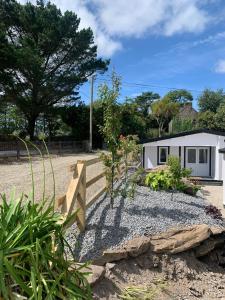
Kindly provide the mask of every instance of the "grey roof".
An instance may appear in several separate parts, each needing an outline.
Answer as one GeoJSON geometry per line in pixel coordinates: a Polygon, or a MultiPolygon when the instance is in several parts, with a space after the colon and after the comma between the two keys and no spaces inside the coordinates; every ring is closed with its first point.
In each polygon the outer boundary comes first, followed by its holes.
{"type": "Polygon", "coordinates": [[[183,132],[166,136],[155,138],[148,139],[142,142],[145,143],[154,142],[156,141],[165,140],[173,138],[185,136],[190,135],[201,133],[207,133],[215,135],[225,136],[225,131],[219,131],[210,129],[206,129],[202,128],[204,129],[198,129],[190,131],[183,132]]]}

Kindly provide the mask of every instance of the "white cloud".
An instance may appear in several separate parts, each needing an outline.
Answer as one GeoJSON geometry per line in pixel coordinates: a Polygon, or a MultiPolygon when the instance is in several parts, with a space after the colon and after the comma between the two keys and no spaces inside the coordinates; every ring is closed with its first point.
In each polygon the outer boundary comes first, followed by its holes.
{"type": "MultiPolygon", "coordinates": [[[[90,26],[93,30],[98,48],[99,55],[109,57],[122,48],[121,38],[126,37],[141,37],[146,34],[158,34],[167,36],[171,36],[175,34],[188,32],[193,33],[201,32],[206,26],[210,18],[202,7],[199,6],[202,0],[128,0],[76,0],[51,0],[64,11],[67,9],[75,11],[81,19],[81,27],[86,27],[90,26]]],[[[20,0],[22,3],[26,0],[20,0]]]]}
{"type": "Polygon", "coordinates": [[[215,72],[220,73],[225,73],[225,59],[222,59],[218,61],[215,67],[215,72]]]}
{"type": "Polygon", "coordinates": [[[171,35],[176,33],[189,32],[200,32],[205,28],[208,18],[208,17],[205,11],[197,6],[198,0],[172,0],[168,1],[162,0],[130,0],[129,2],[126,0],[116,0],[112,1],[106,0],[89,0],[90,3],[94,3],[97,10],[97,14],[102,25],[110,35],[125,36],[133,36],[137,37],[141,36],[147,32],[152,33],[158,33],[166,35],[171,35]]]}

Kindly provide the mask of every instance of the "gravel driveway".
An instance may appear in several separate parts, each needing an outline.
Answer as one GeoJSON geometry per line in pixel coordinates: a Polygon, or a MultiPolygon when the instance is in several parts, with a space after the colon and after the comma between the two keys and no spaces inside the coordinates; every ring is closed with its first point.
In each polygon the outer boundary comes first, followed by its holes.
{"type": "Polygon", "coordinates": [[[138,187],[136,196],[134,200],[124,199],[116,197],[114,209],[110,209],[109,204],[109,198],[104,198],[100,199],[92,206],[87,210],[87,227],[85,233],[79,234],[76,240],[76,227],[74,224],[67,236],[70,245],[76,247],[76,257],[82,261],[96,258],[100,255],[102,251],[110,247],[116,246],[138,235],[147,235],[165,231],[173,227],[204,223],[210,225],[222,225],[223,221],[215,220],[205,214],[204,208],[207,204],[205,199],[194,197],[180,193],[173,194],[164,192],[154,192],[145,187],[138,187]]]}
{"type": "MultiPolygon", "coordinates": [[[[16,195],[20,195],[23,192],[27,194],[31,191],[31,183],[30,166],[27,160],[23,159],[19,161],[7,162],[7,161],[0,163],[0,193],[6,193],[7,197],[15,188],[16,192],[16,195]]],[[[56,156],[52,158],[53,167],[54,171],[56,186],[56,197],[59,197],[65,194],[69,184],[72,174],[69,170],[69,165],[76,163],[77,160],[82,159],[88,159],[93,158],[98,156],[98,154],[73,154],[75,155],[56,156]]],[[[41,199],[43,191],[43,173],[42,162],[40,158],[34,156],[33,161],[33,165],[35,185],[35,198],[37,201],[41,199]]],[[[46,175],[46,195],[50,197],[53,193],[53,181],[51,171],[50,163],[48,159],[45,159],[46,175]]],[[[101,173],[102,169],[101,163],[99,163],[88,167],[87,172],[87,178],[91,178],[96,174],[101,173]]],[[[88,190],[87,199],[95,191],[93,190],[88,190]]],[[[98,187],[104,183],[100,180],[94,188],[98,189],[98,187]]]]}

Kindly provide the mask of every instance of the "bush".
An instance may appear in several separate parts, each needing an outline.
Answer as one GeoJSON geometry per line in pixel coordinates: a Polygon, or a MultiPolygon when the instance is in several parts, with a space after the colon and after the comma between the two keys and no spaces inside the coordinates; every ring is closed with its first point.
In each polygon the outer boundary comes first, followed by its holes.
{"type": "Polygon", "coordinates": [[[218,219],[222,220],[222,215],[221,210],[217,208],[218,207],[211,205],[209,205],[205,207],[205,210],[206,214],[210,215],[213,219],[218,219]]]}
{"type": "Polygon", "coordinates": [[[168,158],[168,162],[169,170],[171,173],[173,177],[175,186],[177,186],[180,182],[182,178],[186,178],[190,176],[191,172],[191,170],[190,169],[182,168],[180,163],[180,159],[178,157],[174,156],[169,156],[168,158]]]}
{"type": "Polygon", "coordinates": [[[162,189],[165,190],[171,190],[173,186],[173,180],[172,175],[169,171],[165,170],[161,170],[157,172],[152,172],[146,175],[145,184],[151,188],[151,189],[156,190],[162,189]]]}
{"type": "Polygon", "coordinates": [[[168,169],[161,170],[152,172],[147,175],[144,183],[152,189],[155,190],[163,189],[161,190],[174,190],[181,191],[188,194],[192,195],[196,195],[197,191],[200,189],[199,186],[184,181],[184,178],[188,178],[191,174],[191,170],[189,169],[182,168],[180,162],[179,158],[178,158],[174,156],[169,156],[168,161],[168,169]]]}
{"type": "Polygon", "coordinates": [[[62,223],[60,214],[54,212],[54,205],[46,205],[46,201],[37,204],[30,200],[25,200],[22,196],[18,201],[12,197],[8,204],[4,195],[0,207],[0,260],[1,264],[0,289],[0,298],[9,299],[91,299],[91,292],[85,276],[81,271],[85,265],[78,265],[66,259],[64,251],[66,243],[63,236],[63,230],[66,223],[62,223]]]}

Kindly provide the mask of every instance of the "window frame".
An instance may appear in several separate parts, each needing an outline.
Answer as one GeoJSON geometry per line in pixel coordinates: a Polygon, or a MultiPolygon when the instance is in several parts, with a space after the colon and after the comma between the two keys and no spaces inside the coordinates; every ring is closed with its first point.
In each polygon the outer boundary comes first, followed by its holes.
{"type": "Polygon", "coordinates": [[[201,164],[208,164],[209,162],[209,157],[208,159],[209,153],[208,148],[207,148],[201,147],[203,148],[199,148],[198,151],[198,163],[201,164]],[[206,157],[204,157],[204,153],[203,156],[203,158],[207,158],[206,159],[206,161],[204,162],[200,162],[200,152],[201,150],[206,151],[206,157]]]}
{"type": "Polygon", "coordinates": [[[198,159],[198,149],[193,147],[191,147],[187,149],[187,163],[190,164],[197,164],[198,162],[197,163],[198,159]],[[195,162],[190,162],[189,159],[189,151],[191,150],[195,151],[195,162]]]}
{"type": "Polygon", "coordinates": [[[157,165],[163,165],[167,164],[168,160],[168,156],[170,155],[170,147],[168,146],[158,146],[157,149],[157,165]],[[160,149],[163,149],[161,148],[166,149],[166,160],[165,162],[161,162],[160,157],[160,149]]]}

